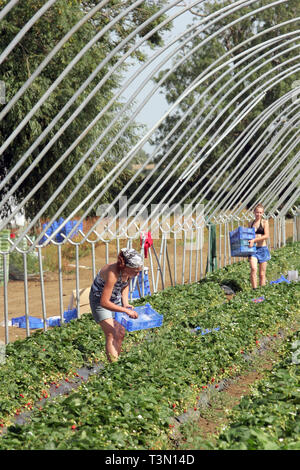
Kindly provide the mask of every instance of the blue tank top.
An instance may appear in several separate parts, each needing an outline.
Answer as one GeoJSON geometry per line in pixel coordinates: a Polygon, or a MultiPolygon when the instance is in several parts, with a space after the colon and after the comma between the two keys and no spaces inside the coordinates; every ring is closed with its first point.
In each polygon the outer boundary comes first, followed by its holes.
{"type": "MultiPolygon", "coordinates": [[[[121,303],[121,295],[122,291],[129,283],[129,281],[124,282],[121,278],[122,277],[122,273],[120,272],[119,276],[113,288],[112,294],[110,300],[111,302],[116,303],[121,303]]],[[[95,278],[91,287],[91,290],[94,296],[101,298],[103,290],[105,283],[105,281],[101,276],[99,271],[95,278]]]]}

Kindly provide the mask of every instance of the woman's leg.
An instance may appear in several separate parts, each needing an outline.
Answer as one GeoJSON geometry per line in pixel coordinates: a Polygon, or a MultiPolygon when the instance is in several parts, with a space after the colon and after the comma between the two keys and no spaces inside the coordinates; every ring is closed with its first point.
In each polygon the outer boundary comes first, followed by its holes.
{"type": "Polygon", "coordinates": [[[118,358],[119,354],[115,344],[115,335],[114,320],[113,318],[109,318],[101,321],[99,323],[105,335],[106,341],[106,354],[109,362],[115,362],[118,358]]]}
{"type": "Polygon", "coordinates": [[[116,350],[117,350],[118,354],[120,356],[122,343],[124,339],[126,330],[125,329],[120,323],[115,320],[114,319],[115,335],[114,342],[116,350]]]}
{"type": "Polygon", "coordinates": [[[113,319],[113,318],[109,318],[100,322],[101,327],[104,332],[106,339],[106,354],[109,362],[115,362],[120,354],[121,350],[121,346],[125,335],[125,328],[113,319]]]}
{"type": "Polygon", "coordinates": [[[252,287],[253,288],[257,288],[257,260],[255,257],[251,256],[249,261],[250,263],[250,270],[251,268],[250,275],[250,279],[252,287]]]}
{"type": "Polygon", "coordinates": [[[260,286],[265,286],[266,282],[266,274],[267,262],[261,262],[259,266],[259,274],[260,286]]]}

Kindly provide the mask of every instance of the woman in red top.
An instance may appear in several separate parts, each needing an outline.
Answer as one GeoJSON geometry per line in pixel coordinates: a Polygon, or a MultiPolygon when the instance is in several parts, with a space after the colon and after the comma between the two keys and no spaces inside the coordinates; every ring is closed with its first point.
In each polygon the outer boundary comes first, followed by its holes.
{"type": "Polygon", "coordinates": [[[260,286],[264,286],[266,283],[266,273],[267,263],[271,258],[269,250],[267,246],[267,239],[269,239],[269,225],[268,220],[263,220],[264,208],[262,204],[258,204],[254,210],[255,220],[250,223],[249,227],[255,227],[255,238],[249,241],[249,247],[253,247],[254,243],[256,243],[256,253],[255,253],[248,257],[250,264],[251,271],[250,278],[253,289],[257,289],[257,265],[259,262],[259,280],[260,286]]]}

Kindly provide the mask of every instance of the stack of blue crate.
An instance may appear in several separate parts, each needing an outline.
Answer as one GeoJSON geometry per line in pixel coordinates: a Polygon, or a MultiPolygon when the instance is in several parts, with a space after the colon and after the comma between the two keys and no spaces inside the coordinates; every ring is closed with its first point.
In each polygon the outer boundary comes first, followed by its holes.
{"type": "Polygon", "coordinates": [[[249,240],[254,239],[255,237],[255,229],[253,228],[238,227],[238,228],[230,232],[229,233],[230,237],[231,255],[233,257],[246,257],[255,253],[256,251],[256,246],[254,245],[251,249],[249,246],[249,240]]]}

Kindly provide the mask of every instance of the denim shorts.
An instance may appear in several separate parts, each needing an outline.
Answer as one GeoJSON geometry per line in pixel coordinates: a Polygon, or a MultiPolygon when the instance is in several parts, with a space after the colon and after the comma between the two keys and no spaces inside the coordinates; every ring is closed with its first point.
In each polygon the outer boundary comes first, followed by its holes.
{"type": "Polygon", "coordinates": [[[256,249],[256,253],[252,254],[248,257],[250,261],[251,256],[252,257],[255,257],[258,261],[260,263],[266,262],[270,260],[271,258],[271,256],[269,250],[267,246],[263,246],[261,247],[257,247],[256,249]]]}
{"type": "MultiPolygon", "coordinates": [[[[115,312],[107,309],[101,306],[100,303],[100,297],[96,296],[90,291],[89,299],[90,303],[90,305],[93,317],[96,322],[99,323],[104,320],[108,319],[116,317],[115,316],[115,312]]],[[[116,303],[116,305],[121,305],[121,303],[116,303]]]]}

